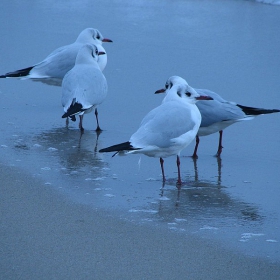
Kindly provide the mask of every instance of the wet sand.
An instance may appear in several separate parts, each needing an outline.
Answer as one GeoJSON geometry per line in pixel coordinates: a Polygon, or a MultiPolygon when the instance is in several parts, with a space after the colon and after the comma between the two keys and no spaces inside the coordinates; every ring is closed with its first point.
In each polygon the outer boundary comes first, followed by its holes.
{"type": "Polygon", "coordinates": [[[0,259],[1,266],[0,279],[279,279],[280,268],[278,263],[270,263],[260,258],[252,258],[243,256],[219,247],[215,242],[205,240],[189,235],[176,234],[153,227],[142,225],[137,225],[117,218],[104,212],[98,211],[84,205],[74,203],[51,189],[38,180],[33,178],[17,168],[1,165],[0,176],[2,182],[1,195],[1,252],[0,259]]]}

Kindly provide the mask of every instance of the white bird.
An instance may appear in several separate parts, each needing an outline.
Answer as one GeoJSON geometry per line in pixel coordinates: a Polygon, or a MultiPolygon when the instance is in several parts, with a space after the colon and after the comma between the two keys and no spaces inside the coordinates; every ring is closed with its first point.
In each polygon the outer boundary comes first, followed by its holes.
{"type": "MultiPolygon", "coordinates": [[[[210,96],[214,100],[206,101],[202,100],[196,103],[202,117],[201,124],[196,137],[196,143],[194,151],[192,157],[197,158],[197,151],[199,143],[199,136],[206,136],[214,133],[219,132],[219,141],[218,150],[216,156],[220,156],[222,152],[222,140],[223,130],[229,126],[237,122],[243,121],[250,120],[259,115],[280,112],[280,110],[276,109],[268,109],[249,107],[238,104],[234,102],[230,102],[225,100],[221,96],[214,92],[206,89],[195,89],[199,94],[204,95],[210,96]]],[[[177,82],[170,80],[166,85],[167,89],[171,88],[177,82]]],[[[178,83],[182,83],[185,81],[183,79],[180,81],[177,80],[178,83]]]]}
{"type": "Polygon", "coordinates": [[[86,44],[80,48],[76,59],[75,66],[64,76],[62,83],[62,105],[64,108],[65,113],[62,118],[70,117],[72,121],[76,120],[76,115],[79,115],[80,120],[79,127],[82,133],[84,130],[82,123],[84,113],[90,113],[95,107],[95,112],[97,124],[97,131],[101,131],[99,124],[96,106],[103,102],[107,95],[107,82],[105,77],[98,66],[98,61],[99,55],[103,55],[103,52],[98,52],[98,48],[94,45],[90,44],[86,44]]]}
{"type": "MultiPolygon", "coordinates": [[[[182,182],[180,172],[180,159],[179,157],[181,150],[188,146],[195,137],[199,128],[201,120],[201,116],[195,104],[196,101],[202,99],[207,99],[210,97],[201,96],[191,87],[186,83],[179,83],[169,89],[163,103],[151,111],[144,117],[138,130],[131,136],[129,141],[102,149],[98,152],[117,152],[113,155],[120,153],[127,154],[136,154],[140,153],[152,157],[159,157],[161,166],[163,181],[166,181],[165,177],[163,164],[164,162],[163,158],[168,157],[173,155],[177,155],[178,181],[179,186],[182,182]]],[[[164,90],[155,91],[158,93],[165,92],[165,88],[164,90]]]]}
{"type": "Polygon", "coordinates": [[[99,52],[104,52],[105,54],[99,59],[98,63],[102,72],[105,67],[107,63],[107,55],[102,45],[103,42],[112,42],[110,39],[104,38],[98,30],[93,28],[85,28],[79,35],[75,42],[71,44],[61,47],[55,50],[50,54],[42,61],[30,67],[7,73],[3,75],[0,75],[0,78],[11,78],[13,77],[23,79],[30,79],[34,81],[39,81],[48,84],[52,85],[61,86],[62,80],[65,75],[68,71],[74,67],[77,54],[80,48],[85,44],[89,43],[93,44],[97,46],[99,52]]]}

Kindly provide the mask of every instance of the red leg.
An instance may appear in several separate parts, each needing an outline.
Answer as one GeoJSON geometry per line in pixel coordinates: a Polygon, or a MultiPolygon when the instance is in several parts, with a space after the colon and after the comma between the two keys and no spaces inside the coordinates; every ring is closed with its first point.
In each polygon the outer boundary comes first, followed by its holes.
{"type": "Polygon", "coordinates": [[[222,144],[222,140],[223,130],[222,130],[220,131],[219,132],[219,143],[218,150],[216,156],[219,157],[220,157],[220,156],[222,152],[223,147],[222,144]]]}
{"type": "Polygon", "coordinates": [[[162,172],[163,182],[167,181],[166,180],[164,172],[164,168],[163,163],[164,165],[164,161],[160,156],[160,163],[162,172]]]}
{"type": "Polygon", "coordinates": [[[99,125],[98,116],[98,112],[96,107],[95,109],[95,113],[97,125],[96,131],[102,131],[99,125]]]}
{"type": "Polygon", "coordinates": [[[84,132],[84,129],[82,123],[83,119],[83,115],[79,115],[80,120],[79,125],[79,129],[80,127],[81,132],[84,132]]]}
{"type": "Polygon", "coordinates": [[[177,161],[178,175],[178,179],[177,184],[181,185],[182,184],[180,170],[180,159],[178,155],[177,156],[177,161]]]}
{"type": "Polygon", "coordinates": [[[197,153],[197,151],[200,140],[198,135],[196,135],[196,143],[195,148],[193,153],[192,158],[198,158],[197,153]]]}

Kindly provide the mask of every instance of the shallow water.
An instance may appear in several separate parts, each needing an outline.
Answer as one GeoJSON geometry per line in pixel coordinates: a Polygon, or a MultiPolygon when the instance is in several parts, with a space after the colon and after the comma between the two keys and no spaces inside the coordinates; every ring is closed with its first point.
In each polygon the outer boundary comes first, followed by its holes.
{"type": "Polygon", "coordinates": [[[280,191],[280,151],[279,114],[261,116],[252,121],[235,124],[224,132],[224,148],[221,161],[214,157],[218,143],[218,134],[201,138],[197,162],[191,159],[194,143],[182,152],[181,166],[185,183],[179,192],[176,187],[176,169],[175,158],[165,159],[167,182],[163,187],[158,159],[135,155],[111,158],[111,154],[98,154],[98,149],[127,140],[136,129],[145,114],[160,103],[163,97],[154,95],[154,91],[163,87],[167,78],[175,74],[184,77],[192,87],[211,89],[219,93],[226,99],[235,101],[243,105],[268,108],[280,108],[279,55],[280,7],[244,1],[195,1],[95,1],[96,7],[86,1],[68,1],[68,6],[52,1],[38,1],[34,3],[14,1],[4,4],[0,12],[1,32],[2,41],[0,73],[26,67],[41,60],[55,48],[72,42],[84,27],[97,27],[105,37],[112,39],[114,44],[103,44],[108,54],[108,64],[104,72],[109,84],[108,98],[99,108],[100,125],[105,130],[98,136],[94,130],[96,125],[94,114],[86,115],[84,119],[85,132],[81,138],[77,123],[71,123],[68,130],[65,126],[65,120],[60,118],[63,112],[60,102],[60,88],[33,82],[7,79],[0,81],[1,101],[0,150],[2,164],[19,167],[75,201],[106,211],[117,217],[140,223],[146,223],[187,236],[193,234],[219,242],[224,246],[244,254],[280,261],[280,209],[279,205],[280,191]]]}

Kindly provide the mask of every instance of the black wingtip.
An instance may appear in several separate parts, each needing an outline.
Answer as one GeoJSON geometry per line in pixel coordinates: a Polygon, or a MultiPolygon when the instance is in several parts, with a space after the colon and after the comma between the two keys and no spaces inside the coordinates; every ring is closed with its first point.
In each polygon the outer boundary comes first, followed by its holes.
{"type": "Polygon", "coordinates": [[[247,115],[251,115],[258,116],[256,115],[267,114],[276,113],[280,112],[280,110],[278,109],[267,109],[259,108],[249,107],[237,104],[238,107],[242,109],[243,112],[247,115]]]}
{"type": "Polygon", "coordinates": [[[0,78],[11,78],[16,77],[14,78],[19,77],[17,78],[21,77],[25,77],[25,76],[29,75],[30,71],[32,70],[34,66],[30,66],[32,67],[29,67],[22,69],[11,72],[9,72],[3,75],[0,75],[0,78]]]}
{"type": "Polygon", "coordinates": [[[76,116],[75,115],[67,116],[67,113],[66,113],[61,117],[63,118],[67,118],[68,116],[71,120],[71,121],[75,122],[76,120],[76,116]]]}
{"type": "Polygon", "coordinates": [[[122,143],[105,148],[99,150],[100,153],[107,152],[117,152],[117,153],[121,151],[137,150],[140,148],[134,148],[129,141],[122,143]]]}
{"type": "Polygon", "coordinates": [[[70,117],[72,121],[76,121],[76,119],[75,115],[84,111],[86,110],[84,109],[83,108],[83,107],[81,103],[76,102],[76,99],[74,98],[71,105],[70,106],[67,111],[68,112],[65,112],[62,116],[62,118],[65,118],[70,117]]]}

